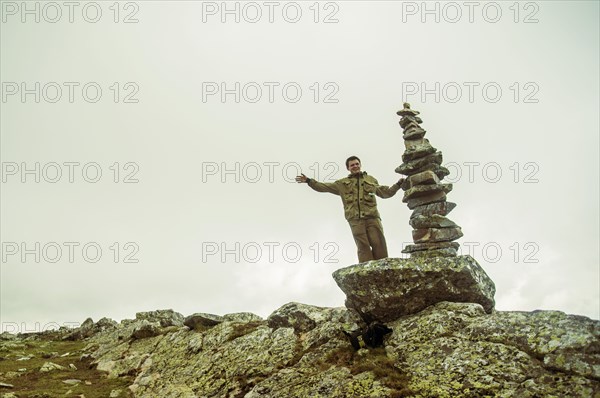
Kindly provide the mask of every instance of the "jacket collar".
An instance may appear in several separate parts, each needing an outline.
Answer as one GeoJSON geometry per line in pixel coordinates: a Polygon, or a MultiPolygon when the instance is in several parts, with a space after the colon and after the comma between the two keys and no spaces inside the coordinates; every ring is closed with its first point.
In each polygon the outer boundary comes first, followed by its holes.
{"type": "Polygon", "coordinates": [[[365,178],[363,177],[367,175],[367,172],[363,171],[360,172],[355,175],[353,174],[352,173],[348,175],[348,178],[358,178],[359,176],[365,178]]]}

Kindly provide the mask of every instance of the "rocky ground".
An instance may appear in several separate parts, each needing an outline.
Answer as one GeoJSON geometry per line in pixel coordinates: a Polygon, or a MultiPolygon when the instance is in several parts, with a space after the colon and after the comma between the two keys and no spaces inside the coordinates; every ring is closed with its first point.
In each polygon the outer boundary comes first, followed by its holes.
{"type": "Polygon", "coordinates": [[[356,283],[351,274],[360,272],[363,278],[381,278],[380,273],[386,273],[389,286],[400,281],[416,284],[409,290],[413,301],[417,286],[423,286],[422,294],[437,296],[435,303],[409,311],[407,305],[391,309],[399,314],[381,312],[389,297],[382,293],[373,299],[372,314],[363,301],[355,308],[325,308],[290,302],[276,310],[266,319],[250,313],[219,315],[198,313],[186,317],[171,310],[138,313],[135,319],[117,323],[108,319],[85,321],[79,329],[18,336],[3,334],[0,339],[0,390],[3,397],[170,397],[174,398],[211,397],[249,398],[316,397],[585,397],[600,398],[600,321],[555,311],[503,312],[495,311],[488,300],[493,288],[469,258],[445,267],[447,272],[458,272],[462,277],[437,277],[455,281],[443,287],[432,281],[431,271],[414,262],[388,259],[343,269],[336,277],[349,297],[364,297],[364,289],[377,285],[356,283]],[[385,336],[384,347],[355,350],[343,332],[364,328],[374,314],[383,314],[393,332],[385,336]],[[480,302],[462,302],[456,298],[456,287],[478,290],[479,297],[465,292],[465,296],[480,302]],[[479,283],[468,283],[467,272],[479,283]],[[419,271],[424,279],[418,280],[419,271]]]}

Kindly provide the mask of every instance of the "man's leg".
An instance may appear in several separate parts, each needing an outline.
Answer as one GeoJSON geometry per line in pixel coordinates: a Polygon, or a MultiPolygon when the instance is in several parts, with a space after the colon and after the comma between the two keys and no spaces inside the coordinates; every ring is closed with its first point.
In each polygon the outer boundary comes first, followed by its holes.
{"type": "Polygon", "coordinates": [[[357,247],[357,251],[358,257],[359,262],[365,262],[373,259],[373,256],[367,233],[366,220],[354,220],[349,222],[355,242],[357,247]]]}
{"type": "Polygon", "coordinates": [[[384,258],[388,257],[387,244],[384,236],[382,224],[380,219],[366,219],[366,230],[369,244],[372,248],[372,255],[375,260],[384,258]]]}

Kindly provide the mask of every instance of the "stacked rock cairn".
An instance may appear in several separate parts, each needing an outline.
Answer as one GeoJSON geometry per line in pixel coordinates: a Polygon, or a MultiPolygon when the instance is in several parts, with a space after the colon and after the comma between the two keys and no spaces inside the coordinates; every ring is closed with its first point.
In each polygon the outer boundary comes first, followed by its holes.
{"type": "Polygon", "coordinates": [[[404,103],[404,108],[396,113],[402,118],[399,123],[403,130],[403,136],[406,150],[402,156],[403,163],[396,168],[396,172],[407,176],[401,187],[404,191],[403,200],[413,212],[409,222],[413,229],[412,236],[414,244],[407,245],[401,253],[408,253],[413,257],[447,257],[456,256],[459,244],[453,241],[463,236],[461,228],[445,216],[457,205],[446,201],[446,196],[452,189],[452,184],[440,183],[449,173],[448,169],[442,166],[442,153],[432,146],[428,139],[424,138],[426,131],[420,127],[422,119],[418,116],[420,112],[410,109],[410,103],[404,103]]]}

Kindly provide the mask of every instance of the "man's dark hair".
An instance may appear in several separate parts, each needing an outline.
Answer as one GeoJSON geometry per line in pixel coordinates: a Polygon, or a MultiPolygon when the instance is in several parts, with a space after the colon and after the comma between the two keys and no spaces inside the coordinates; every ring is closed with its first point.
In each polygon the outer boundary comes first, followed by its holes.
{"type": "Polygon", "coordinates": [[[356,156],[350,156],[346,161],[346,167],[348,170],[349,164],[349,162],[353,160],[359,160],[357,161],[361,162],[359,158],[356,156]]]}

